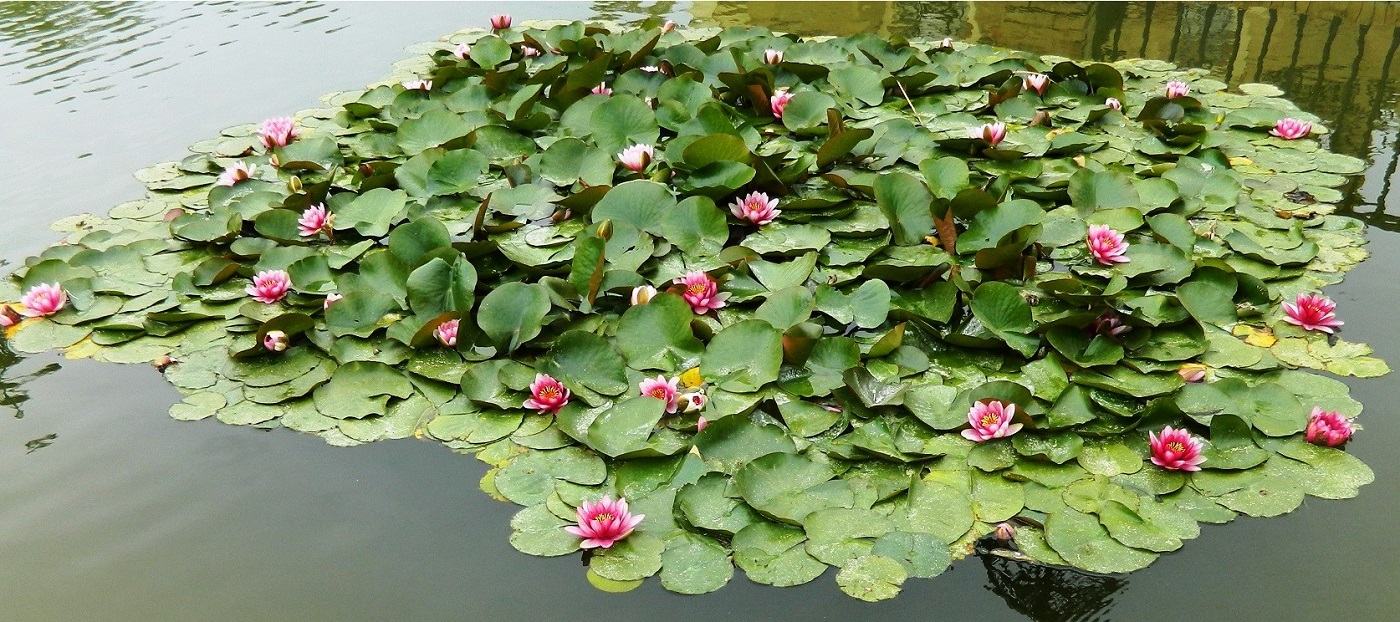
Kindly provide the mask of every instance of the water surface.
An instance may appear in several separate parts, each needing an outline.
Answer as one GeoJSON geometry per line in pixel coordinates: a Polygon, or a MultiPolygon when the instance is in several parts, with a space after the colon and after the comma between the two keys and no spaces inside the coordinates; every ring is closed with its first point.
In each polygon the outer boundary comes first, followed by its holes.
{"type": "MultiPolygon", "coordinates": [[[[1378,473],[1357,500],[1312,500],[1286,517],[1203,527],[1203,536],[1145,570],[1126,577],[1100,577],[969,558],[934,580],[911,580],[896,600],[869,606],[840,594],[829,575],[800,588],[759,587],[739,576],[719,593],[691,598],[667,593],[654,581],[631,593],[613,596],[592,590],[575,560],[531,558],[510,549],[508,519],[519,508],[491,500],[475,487],[486,467],[437,444],[401,440],[339,450],[305,434],[173,421],[164,413],[179,395],[150,368],[64,360],[56,354],[18,359],[0,345],[0,592],[4,620],[501,620],[1045,620],[1386,620],[1400,607],[1396,515],[1400,507],[1400,425],[1388,410],[1400,400],[1400,385],[1389,379],[1351,382],[1355,397],[1366,404],[1365,429],[1349,447],[1378,473]]],[[[507,9],[518,18],[636,19],[655,13],[702,25],[758,25],[805,34],[877,33],[980,41],[1077,58],[1151,57],[1210,68],[1230,83],[1261,81],[1279,84],[1291,99],[1327,120],[1330,147],[1372,163],[1344,207],[1370,224],[1372,258],[1327,293],[1339,301],[1349,339],[1369,342],[1384,359],[1400,361],[1392,308],[1400,298],[1400,208],[1390,194],[1397,167],[1397,82],[1390,77],[1400,39],[1400,9],[1383,4],[970,3],[671,3],[388,4],[370,3],[75,4],[0,2],[0,137],[0,262],[17,263],[61,238],[48,224],[82,212],[100,213],[143,192],[130,172],[185,155],[185,147],[228,127],[315,106],[319,96],[381,79],[408,45],[433,39],[507,9]]]]}

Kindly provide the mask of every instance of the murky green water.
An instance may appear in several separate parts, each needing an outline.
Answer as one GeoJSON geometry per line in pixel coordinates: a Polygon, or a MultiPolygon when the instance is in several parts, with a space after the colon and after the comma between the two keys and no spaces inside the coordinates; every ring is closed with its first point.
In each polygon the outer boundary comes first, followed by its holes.
{"type": "MultiPolygon", "coordinates": [[[[164,412],[179,395],[152,370],[43,356],[18,360],[0,347],[0,620],[755,620],[843,620],[856,617],[897,620],[1396,620],[1399,540],[1393,517],[1400,507],[1400,426],[1390,411],[1400,394],[1394,379],[1352,382],[1354,396],[1366,404],[1365,431],[1348,448],[1376,469],[1377,481],[1350,502],[1315,501],[1285,517],[1205,528],[1200,539],[1129,577],[1097,577],[969,558],[935,580],[911,581],[895,601],[870,606],[843,596],[828,576],[800,588],[771,589],[739,579],[708,597],[681,597],[651,585],[621,596],[596,592],[567,560],[530,558],[510,549],[508,520],[517,508],[493,501],[475,488],[485,466],[434,444],[402,441],[339,450],[303,434],[171,421],[164,412]]],[[[65,4],[0,2],[0,262],[18,262],[59,238],[47,224],[81,212],[99,213],[142,192],[129,173],[156,162],[181,158],[185,147],[226,127],[313,106],[325,92],[357,87],[385,75],[405,45],[433,39],[505,9],[518,18],[632,18],[654,13],[707,25],[757,24],[804,34],[872,32],[981,41],[1072,57],[1150,57],[1211,68],[1229,82],[1279,83],[1297,103],[1327,119],[1332,149],[1367,159],[1372,166],[1348,196],[1347,209],[1370,224],[1372,258],[1327,293],[1338,300],[1351,339],[1370,342],[1381,357],[1400,361],[1400,336],[1393,331],[1393,305],[1400,300],[1400,205],[1387,209],[1399,161],[1396,114],[1400,8],[1384,4],[968,3],[685,3],[377,4],[65,4]]]]}

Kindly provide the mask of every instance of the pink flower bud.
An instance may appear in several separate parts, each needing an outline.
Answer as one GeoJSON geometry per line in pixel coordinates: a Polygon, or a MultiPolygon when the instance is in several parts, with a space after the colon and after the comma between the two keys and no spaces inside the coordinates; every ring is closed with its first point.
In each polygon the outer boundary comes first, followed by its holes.
{"type": "Polygon", "coordinates": [[[1016,531],[1014,526],[1007,522],[1001,522],[996,525],[995,530],[995,536],[998,541],[1005,542],[1010,542],[1015,538],[1016,531]]]}
{"type": "Polygon", "coordinates": [[[775,92],[770,99],[770,106],[773,116],[778,119],[782,119],[783,112],[788,102],[792,99],[793,95],[788,89],[784,88],[775,92]]]}
{"type": "Polygon", "coordinates": [[[1123,106],[1121,102],[1116,98],[1110,97],[1105,100],[1105,105],[1111,109],[1117,111],[1121,111],[1123,106]]]}
{"type": "Polygon", "coordinates": [[[634,306],[646,304],[657,295],[657,289],[649,285],[642,285],[634,288],[631,293],[630,304],[634,306]]]}
{"type": "Polygon", "coordinates": [[[684,412],[689,413],[701,412],[707,402],[707,397],[700,391],[686,392],[680,396],[680,401],[684,412]]]}
{"type": "Polygon", "coordinates": [[[465,60],[468,58],[470,51],[470,46],[466,43],[461,43],[456,46],[452,53],[454,57],[460,60],[465,60]]]}
{"type": "Polygon", "coordinates": [[[336,302],[344,298],[342,295],[333,292],[327,295],[323,303],[323,310],[328,309],[336,302]]]}
{"type": "Polygon", "coordinates": [[[441,345],[445,347],[455,347],[457,344],[458,332],[460,320],[456,319],[452,319],[444,322],[434,329],[434,335],[441,345]]]}
{"type": "Polygon", "coordinates": [[[980,139],[985,141],[994,147],[1000,143],[1005,138],[1006,132],[1006,127],[1004,123],[1000,122],[996,122],[982,125],[969,130],[969,137],[975,139],[980,139]]]}
{"type": "Polygon", "coordinates": [[[498,14],[490,16],[490,24],[493,30],[503,30],[511,27],[512,23],[512,18],[510,14],[498,14]]]}
{"type": "Polygon", "coordinates": [[[1050,80],[1047,75],[1038,73],[1034,73],[1023,76],[1023,90],[1033,90],[1039,95],[1043,95],[1049,84],[1050,80]]]}
{"type": "Polygon", "coordinates": [[[250,179],[256,171],[256,165],[246,163],[242,161],[238,161],[228,167],[221,173],[216,182],[216,185],[230,187],[241,181],[250,179]]]}
{"type": "Polygon", "coordinates": [[[613,93],[612,89],[605,84],[607,83],[601,83],[594,87],[591,91],[592,94],[600,95],[609,96],[613,93]]]}
{"type": "Polygon", "coordinates": [[[274,330],[265,334],[263,342],[264,347],[269,351],[281,353],[287,349],[289,341],[288,335],[284,331],[274,330]]]}
{"type": "Polygon", "coordinates": [[[1190,92],[1190,88],[1186,83],[1179,81],[1171,81],[1165,86],[1166,97],[1173,99],[1186,96],[1190,92]]]}
{"type": "Polygon", "coordinates": [[[767,49],[764,53],[764,60],[766,64],[775,65],[779,64],[783,62],[783,51],[772,49],[767,49]]]}
{"type": "Polygon", "coordinates": [[[293,119],[288,117],[266,119],[259,130],[259,138],[266,149],[285,146],[294,140],[299,136],[293,119]]]}

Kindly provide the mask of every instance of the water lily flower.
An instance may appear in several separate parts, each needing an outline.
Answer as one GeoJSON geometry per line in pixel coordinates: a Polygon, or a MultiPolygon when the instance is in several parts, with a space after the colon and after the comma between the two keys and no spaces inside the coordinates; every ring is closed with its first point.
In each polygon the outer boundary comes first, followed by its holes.
{"type": "Polygon", "coordinates": [[[774,65],[782,63],[783,59],[783,52],[775,49],[767,49],[764,53],[764,60],[766,64],[774,65]]]}
{"type": "Polygon", "coordinates": [[[1087,244],[1094,259],[1104,265],[1111,265],[1115,263],[1127,263],[1131,260],[1125,255],[1130,244],[1125,242],[1122,234],[1115,231],[1107,225],[1090,225],[1087,239],[1087,244]]]}
{"type": "Polygon", "coordinates": [[[283,352],[288,348],[289,338],[285,332],[277,330],[267,332],[263,340],[263,344],[268,351],[277,352],[283,352]]]}
{"type": "Polygon", "coordinates": [[[258,273],[252,280],[252,285],[248,286],[245,291],[256,300],[265,304],[273,304],[285,297],[290,287],[290,279],[288,273],[282,270],[266,270],[258,273]]]}
{"type": "Polygon", "coordinates": [[[1123,107],[1121,101],[1116,98],[1110,97],[1105,100],[1105,105],[1111,109],[1117,111],[1121,111],[1123,107]]]}
{"type": "Polygon", "coordinates": [[[657,295],[657,289],[649,285],[642,285],[634,288],[631,293],[630,302],[631,306],[646,304],[657,295]]]}
{"type": "Polygon", "coordinates": [[[649,73],[656,73],[661,72],[661,67],[654,65],[646,65],[639,68],[641,71],[649,73]]]}
{"type": "Polygon", "coordinates": [[[443,347],[455,347],[457,343],[458,332],[460,320],[456,319],[452,319],[444,322],[434,329],[433,335],[443,347]]]}
{"type": "Polygon", "coordinates": [[[328,309],[336,302],[344,298],[343,296],[337,293],[332,292],[327,295],[323,303],[323,310],[328,309]]]}
{"type": "Polygon", "coordinates": [[[968,414],[968,420],[972,427],[961,432],[964,437],[975,442],[982,442],[988,440],[1010,436],[1021,430],[1024,424],[1012,423],[1016,408],[1014,404],[1007,404],[997,400],[987,400],[974,403],[968,414]]]}
{"type": "Polygon", "coordinates": [[[638,144],[627,148],[620,152],[617,157],[624,167],[632,171],[640,173],[651,163],[654,157],[654,149],[652,145],[648,144],[638,144]]]}
{"type": "Polygon", "coordinates": [[[670,32],[676,29],[677,25],[673,20],[667,20],[663,25],[662,29],[663,33],[666,32],[670,32]]]}
{"type": "Polygon", "coordinates": [[[68,300],[66,294],[59,283],[41,283],[32,287],[22,296],[20,301],[23,308],[20,313],[27,317],[45,317],[53,315],[62,309],[68,300]]]}
{"type": "Polygon", "coordinates": [[[178,360],[168,355],[163,355],[152,361],[153,367],[159,372],[163,372],[171,366],[178,363],[178,360]]]}
{"type": "Polygon", "coordinates": [[[500,30],[510,28],[512,23],[512,16],[509,14],[498,14],[490,16],[490,24],[493,30],[500,30]]]}
{"type": "Polygon", "coordinates": [[[22,316],[10,306],[7,304],[0,303],[0,328],[7,328],[15,325],[22,321],[22,316]]]}
{"type": "Polygon", "coordinates": [[[951,49],[953,46],[953,41],[951,37],[946,37],[938,42],[937,41],[936,47],[938,48],[951,49]]]}
{"type": "Polygon", "coordinates": [[[1334,411],[1325,411],[1320,407],[1314,407],[1310,415],[1305,435],[1308,442],[1329,447],[1337,447],[1350,439],[1356,429],[1351,420],[1334,411]]]}
{"type": "Polygon", "coordinates": [[[266,149],[285,146],[297,138],[299,134],[296,129],[294,120],[289,117],[281,117],[277,118],[271,118],[264,121],[259,131],[259,138],[266,149]]]}
{"type": "Polygon", "coordinates": [[[678,408],[678,391],[679,377],[674,377],[668,380],[662,374],[653,379],[644,379],[640,384],[640,395],[653,397],[666,403],[666,413],[671,414],[676,413],[678,408]]]}
{"type": "Polygon", "coordinates": [[[416,79],[403,82],[402,85],[405,89],[412,90],[416,90],[431,91],[433,82],[430,80],[416,79]]]}
{"type": "Polygon", "coordinates": [[[703,271],[695,270],[673,280],[674,283],[684,286],[682,296],[696,314],[704,314],[710,310],[722,308],[730,296],[728,292],[719,293],[717,282],[703,271]]]}
{"type": "Polygon", "coordinates": [[[1186,83],[1179,81],[1171,81],[1166,84],[1165,91],[1167,97],[1173,99],[1186,96],[1189,92],[1190,88],[1186,83]]]}
{"type": "Polygon", "coordinates": [[[1007,522],[1001,522],[996,525],[994,533],[997,540],[1003,542],[1010,542],[1015,538],[1016,531],[1014,526],[1007,522]]]}
{"type": "Polygon", "coordinates": [[[1004,123],[1000,122],[985,124],[978,127],[969,129],[969,134],[970,138],[984,140],[994,147],[1004,139],[1006,134],[1006,127],[1004,123]]]}
{"type": "Polygon", "coordinates": [[[571,391],[550,375],[539,373],[530,387],[532,397],[524,401],[523,407],[536,410],[543,414],[555,414],[567,404],[571,396],[571,391]]]}
{"type": "Polygon", "coordinates": [[[1121,317],[1116,311],[1109,309],[1098,317],[1094,319],[1089,328],[1090,335],[1103,335],[1114,337],[1121,335],[1132,330],[1131,326],[1122,323],[1121,317]]]}
{"type": "Polygon", "coordinates": [[[679,400],[682,405],[683,412],[690,413],[698,412],[702,410],[707,402],[707,398],[702,392],[696,391],[692,391],[680,395],[679,400]]]}
{"type": "Polygon", "coordinates": [[[334,214],[328,212],[324,204],[318,204],[309,207],[303,212],[298,222],[299,236],[308,237],[324,232],[329,236],[333,232],[334,214]]]}
{"type": "Polygon", "coordinates": [[[1206,460],[1201,454],[1203,445],[1200,439],[1194,437],[1184,429],[1174,429],[1170,426],[1165,426],[1159,436],[1150,431],[1151,462],[1165,469],[1193,472],[1201,470],[1199,465],[1206,460]]]}
{"type": "Polygon", "coordinates": [[[697,433],[702,431],[708,426],[709,422],[704,416],[699,416],[697,423],[697,433]]]}
{"type": "Polygon", "coordinates": [[[646,517],[642,514],[634,515],[630,513],[625,499],[620,497],[615,501],[605,494],[598,502],[583,502],[577,509],[578,525],[565,526],[564,531],[584,539],[579,546],[584,549],[607,548],[630,535],[637,525],[646,517]]]}
{"type": "Polygon", "coordinates": [[[460,60],[466,60],[470,52],[470,46],[466,43],[459,43],[451,54],[460,60]]]}
{"type": "Polygon", "coordinates": [[[1197,383],[1203,381],[1209,368],[1206,365],[1198,363],[1185,363],[1179,367],[1177,373],[1186,383],[1197,383]]]}
{"type": "Polygon", "coordinates": [[[523,57],[530,58],[537,57],[541,55],[541,51],[539,49],[532,46],[521,46],[521,52],[523,57]]]}
{"type": "Polygon", "coordinates": [[[1299,293],[1294,303],[1283,303],[1283,308],[1286,315],[1284,321],[1301,327],[1307,330],[1321,331],[1330,334],[1335,333],[1332,329],[1345,323],[1336,318],[1335,313],[1336,304],[1329,298],[1319,294],[1305,293],[1299,293]]]}
{"type": "Polygon", "coordinates": [[[1023,76],[1023,89],[1028,90],[1033,90],[1039,95],[1043,95],[1050,82],[1049,76],[1039,73],[1034,73],[1023,76]]]}
{"type": "Polygon", "coordinates": [[[596,86],[591,89],[591,93],[593,94],[609,96],[613,93],[612,89],[604,82],[596,86]]]}
{"type": "Polygon", "coordinates": [[[242,161],[238,161],[225,169],[219,176],[215,185],[230,187],[241,181],[251,178],[256,171],[256,165],[246,163],[242,161]]]}
{"type": "Polygon", "coordinates": [[[1269,132],[1271,135],[1288,140],[1293,140],[1306,137],[1311,133],[1311,123],[1292,118],[1284,118],[1277,121],[1274,128],[1269,132]]]}
{"type": "Polygon", "coordinates": [[[777,90],[771,97],[770,102],[771,111],[774,117],[780,120],[782,119],[783,112],[788,102],[792,99],[793,95],[787,88],[777,90]]]}
{"type": "Polygon", "coordinates": [[[782,211],[777,209],[778,199],[770,199],[766,193],[758,192],[753,192],[746,196],[735,200],[730,206],[731,213],[736,217],[742,220],[746,220],[760,226],[771,223],[782,211]]]}

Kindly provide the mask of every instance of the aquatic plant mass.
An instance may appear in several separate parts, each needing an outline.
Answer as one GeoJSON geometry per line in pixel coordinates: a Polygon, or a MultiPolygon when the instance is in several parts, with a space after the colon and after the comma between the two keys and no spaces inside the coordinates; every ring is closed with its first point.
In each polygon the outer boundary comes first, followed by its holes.
{"type": "Polygon", "coordinates": [[[1347,499],[1374,475],[1345,449],[1362,408],[1334,376],[1378,377],[1389,368],[1345,335],[1345,312],[1321,291],[1366,257],[1361,222],[1332,213],[1362,161],[1322,149],[1328,128],[1265,84],[1228,85],[1162,61],[1081,62],[952,41],[916,43],[872,35],[807,39],[752,29],[700,30],[653,22],[619,29],[578,23],[515,24],[498,15],[489,30],[467,30],[419,48],[379,86],[327,96],[325,107],[235,128],[193,146],[193,156],[138,172],[148,197],[56,224],[70,235],[0,282],[1,324],[14,349],[158,366],[185,395],[171,416],[318,434],[336,446],[407,437],[431,438],[493,466],[479,485],[489,495],[520,505],[510,542],[527,555],[583,557],[592,584],[621,592],[656,575],[667,590],[695,595],[721,589],[739,568],[751,580],[780,587],[808,583],[832,568],[840,589],[864,601],[895,597],[909,577],[935,577],[955,560],[977,552],[1110,574],[1140,569],[1199,534],[1199,524],[1286,514],[1309,496],[1347,499]]]}

